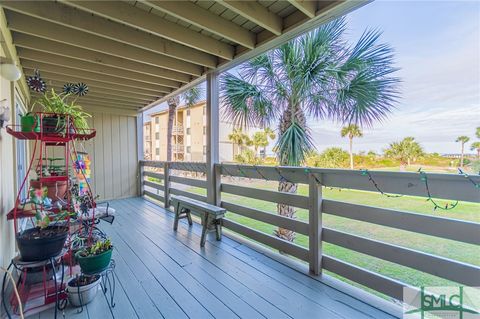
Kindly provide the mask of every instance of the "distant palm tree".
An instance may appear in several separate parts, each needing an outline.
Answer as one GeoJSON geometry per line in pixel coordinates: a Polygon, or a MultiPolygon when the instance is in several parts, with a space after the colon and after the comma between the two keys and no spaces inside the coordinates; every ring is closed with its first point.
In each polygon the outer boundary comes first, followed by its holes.
{"type": "MultiPolygon", "coordinates": [[[[303,164],[307,155],[314,149],[311,132],[307,124],[307,118],[336,120],[346,124],[371,125],[376,121],[384,119],[393,108],[398,96],[397,87],[399,80],[391,75],[398,69],[393,67],[393,51],[388,45],[379,43],[380,32],[366,30],[355,45],[349,46],[343,37],[346,29],[345,18],[340,18],[264,54],[258,56],[241,65],[238,76],[230,73],[224,74],[221,79],[221,89],[226,118],[242,126],[253,126],[268,127],[277,122],[279,139],[274,149],[280,165],[299,166],[303,164]]],[[[283,192],[296,193],[298,185],[282,178],[279,182],[278,191],[283,192]]],[[[289,205],[277,204],[277,214],[290,218],[295,218],[295,209],[289,205]]],[[[279,237],[292,242],[296,233],[280,227],[275,233],[279,237]]]]}
{"type": "Polygon", "coordinates": [[[470,138],[466,136],[459,136],[456,140],[456,142],[460,142],[461,144],[461,153],[460,168],[462,168],[463,170],[464,162],[464,147],[466,143],[470,140],[470,138]]]}
{"type": "Polygon", "coordinates": [[[386,149],[384,153],[386,157],[394,158],[400,161],[401,165],[405,165],[409,166],[411,165],[411,161],[423,155],[424,153],[423,149],[419,143],[412,137],[405,137],[402,141],[398,142],[394,142],[390,144],[388,149],[386,149]]]}
{"type": "Polygon", "coordinates": [[[353,138],[356,137],[360,137],[364,136],[359,126],[355,124],[350,124],[342,128],[341,133],[341,137],[343,137],[348,136],[349,142],[350,163],[350,169],[354,169],[353,149],[352,150],[353,142],[353,138]]]}
{"type": "Polygon", "coordinates": [[[269,144],[269,139],[272,140],[276,138],[276,134],[275,133],[272,129],[267,127],[263,130],[255,133],[252,138],[252,143],[254,147],[256,156],[258,153],[258,148],[261,147],[263,148],[263,158],[267,157],[266,156],[266,148],[269,144]]]}
{"type": "Polygon", "coordinates": [[[472,143],[471,145],[471,149],[472,151],[476,151],[477,153],[477,159],[480,159],[480,142],[477,141],[477,142],[472,143]]]}
{"type": "Polygon", "coordinates": [[[234,128],[231,133],[227,136],[230,141],[232,142],[233,150],[233,158],[234,156],[239,154],[236,154],[235,149],[235,145],[237,145],[239,150],[239,153],[242,153],[244,151],[244,147],[252,144],[252,141],[246,133],[244,133],[242,128],[234,128]]]}
{"type": "Polygon", "coordinates": [[[182,94],[171,97],[167,100],[168,110],[167,136],[167,161],[172,161],[172,142],[173,130],[175,115],[176,110],[180,103],[180,97],[184,100],[186,105],[189,107],[193,105],[198,102],[202,95],[203,91],[198,85],[186,91],[182,94]]]}
{"type": "Polygon", "coordinates": [[[476,137],[479,138],[480,138],[480,127],[477,127],[476,130],[476,137]]]}

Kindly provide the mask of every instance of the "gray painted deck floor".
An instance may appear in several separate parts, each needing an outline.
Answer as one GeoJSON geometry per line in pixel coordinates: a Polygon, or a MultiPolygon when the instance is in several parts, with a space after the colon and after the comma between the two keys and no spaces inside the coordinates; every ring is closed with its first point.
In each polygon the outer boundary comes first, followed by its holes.
{"type": "MultiPolygon", "coordinates": [[[[139,198],[112,201],[110,205],[117,210],[115,222],[111,226],[104,224],[103,228],[111,238],[115,246],[114,257],[116,264],[117,288],[115,298],[116,306],[110,311],[101,292],[79,315],[74,308],[67,308],[65,312],[66,318],[238,318],[356,318],[393,318],[383,312],[340,292],[224,236],[222,242],[216,242],[212,233],[204,249],[200,249],[200,226],[195,224],[190,230],[183,219],[176,234],[172,231],[173,215],[152,203],[139,198]]],[[[53,318],[53,312],[49,310],[33,318],[53,318]]]]}

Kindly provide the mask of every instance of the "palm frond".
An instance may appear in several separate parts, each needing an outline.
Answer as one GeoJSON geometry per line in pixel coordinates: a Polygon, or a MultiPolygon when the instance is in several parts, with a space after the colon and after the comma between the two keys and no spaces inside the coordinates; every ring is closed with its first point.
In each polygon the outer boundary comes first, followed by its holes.
{"type": "Polygon", "coordinates": [[[305,160],[305,156],[315,149],[310,132],[301,126],[296,122],[292,122],[292,123],[279,138],[274,149],[277,154],[279,161],[282,165],[295,166],[299,166],[303,164],[305,160]]]}

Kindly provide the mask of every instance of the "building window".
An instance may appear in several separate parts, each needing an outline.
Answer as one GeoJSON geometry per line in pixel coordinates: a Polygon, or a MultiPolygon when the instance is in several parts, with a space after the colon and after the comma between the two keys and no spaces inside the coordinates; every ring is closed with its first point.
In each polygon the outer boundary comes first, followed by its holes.
{"type": "Polygon", "coordinates": [[[206,126],[203,126],[203,135],[206,135],[206,126]]]}
{"type": "Polygon", "coordinates": [[[186,147],[186,152],[189,154],[191,151],[191,147],[189,146],[186,147]]]}
{"type": "Polygon", "coordinates": [[[203,155],[206,155],[206,146],[203,146],[203,155]]]}
{"type": "Polygon", "coordinates": [[[187,116],[190,116],[190,109],[187,109],[187,114],[186,112],[187,116]]]}
{"type": "Polygon", "coordinates": [[[158,124],[159,124],[159,117],[155,117],[155,123],[158,124]]]}
{"type": "Polygon", "coordinates": [[[156,148],[156,155],[160,155],[160,148],[156,148]]]}
{"type": "Polygon", "coordinates": [[[156,132],[155,135],[155,139],[158,139],[156,140],[160,139],[160,135],[159,132],[156,132]]]}
{"type": "Polygon", "coordinates": [[[191,134],[191,129],[189,128],[186,129],[186,134],[189,135],[191,134]]]}

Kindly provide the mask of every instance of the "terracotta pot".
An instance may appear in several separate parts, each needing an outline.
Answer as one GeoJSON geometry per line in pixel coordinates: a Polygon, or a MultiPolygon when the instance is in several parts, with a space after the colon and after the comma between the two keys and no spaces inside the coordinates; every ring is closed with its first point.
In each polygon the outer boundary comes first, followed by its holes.
{"type": "MultiPolygon", "coordinates": [[[[42,186],[47,187],[48,192],[47,197],[55,201],[60,199],[64,199],[66,195],[68,185],[67,181],[57,181],[53,182],[44,182],[42,186]]],[[[30,183],[31,187],[35,189],[39,189],[41,187],[41,183],[38,181],[32,180],[30,183]]]]}

